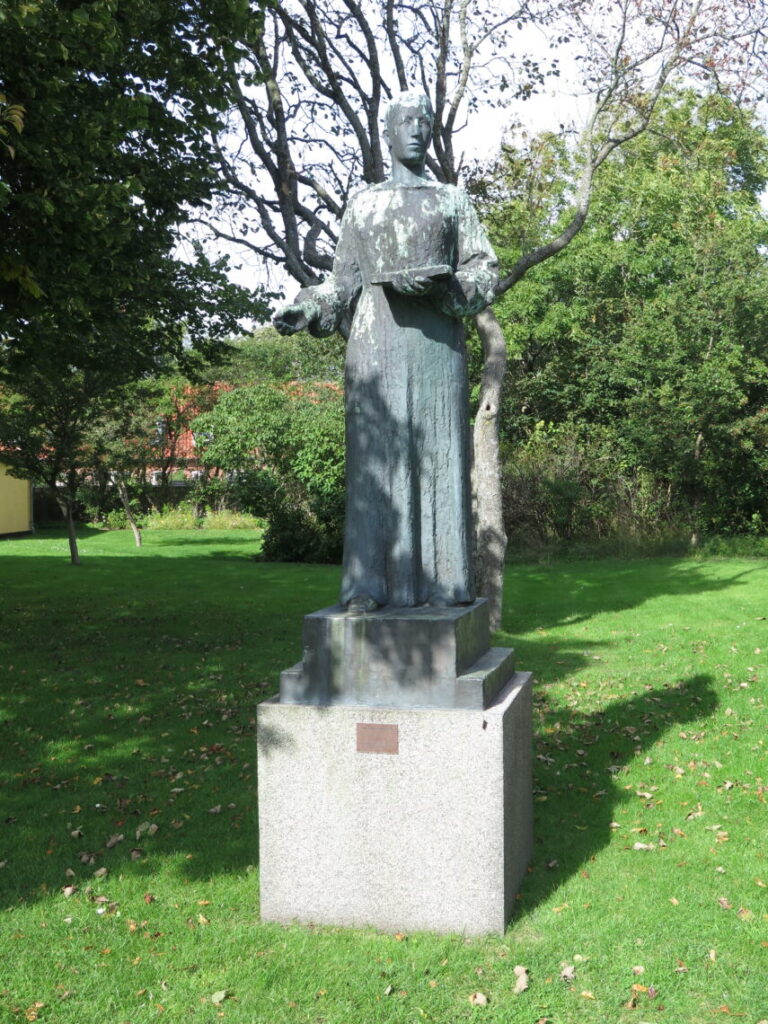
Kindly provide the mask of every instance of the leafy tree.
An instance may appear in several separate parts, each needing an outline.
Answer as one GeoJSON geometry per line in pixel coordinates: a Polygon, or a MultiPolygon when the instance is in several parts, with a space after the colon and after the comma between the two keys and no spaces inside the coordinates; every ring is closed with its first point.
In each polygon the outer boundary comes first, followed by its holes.
{"type": "Polygon", "coordinates": [[[181,225],[211,201],[220,184],[208,139],[219,123],[227,100],[225,68],[243,52],[243,43],[258,26],[241,0],[224,0],[212,6],[193,0],[87,0],[37,0],[33,3],[9,0],[0,12],[0,90],[11,104],[26,108],[24,131],[16,141],[14,159],[3,166],[8,193],[0,214],[0,382],[7,391],[0,427],[0,440],[10,451],[8,461],[17,472],[56,487],[69,524],[72,561],[78,560],[73,524],[73,503],[88,455],[85,426],[103,413],[116,389],[173,361],[189,369],[197,354],[213,355],[245,315],[264,315],[264,302],[227,282],[225,262],[211,262],[198,247],[186,261],[175,250],[181,225]]]}
{"type": "MultiPolygon", "coordinates": [[[[742,530],[768,516],[765,484],[768,471],[768,270],[765,259],[768,223],[759,198],[768,178],[768,137],[758,121],[722,96],[687,93],[663,101],[651,130],[624,148],[619,158],[605,168],[593,196],[590,222],[568,250],[506,296],[498,311],[518,354],[511,367],[505,425],[510,442],[517,443],[535,433],[536,424],[572,424],[610,434],[615,470],[649,474],[690,523],[695,538],[700,530],[742,530]]],[[[501,247],[515,243],[514,233],[505,230],[503,207],[497,208],[494,223],[501,247]]]]}
{"type": "Polygon", "coordinates": [[[110,396],[109,404],[97,418],[91,420],[84,434],[88,460],[81,475],[91,486],[94,503],[102,515],[113,507],[115,491],[139,547],[141,540],[135,511],[140,507],[145,511],[153,504],[160,509],[167,502],[172,474],[180,467],[180,444],[196,417],[213,406],[219,389],[215,384],[191,381],[181,373],[167,373],[159,376],[149,377],[125,386],[110,396]],[[159,481],[149,479],[150,473],[159,475],[159,481]]]}
{"type": "Polygon", "coordinates": [[[344,340],[338,335],[318,339],[304,331],[288,338],[281,337],[273,327],[264,327],[247,336],[234,340],[227,349],[222,362],[211,368],[208,377],[235,387],[252,384],[267,380],[315,382],[321,381],[342,383],[344,371],[344,340]]]}
{"type": "Polygon", "coordinates": [[[266,516],[269,525],[264,540],[265,557],[296,561],[332,561],[341,555],[344,496],[344,415],[341,388],[331,383],[280,383],[273,381],[239,388],[222,395],[212,410],[195,421],[194,427],[205,463],[231,473],[239,482],[240,495],[253,513],[266,516]]]}

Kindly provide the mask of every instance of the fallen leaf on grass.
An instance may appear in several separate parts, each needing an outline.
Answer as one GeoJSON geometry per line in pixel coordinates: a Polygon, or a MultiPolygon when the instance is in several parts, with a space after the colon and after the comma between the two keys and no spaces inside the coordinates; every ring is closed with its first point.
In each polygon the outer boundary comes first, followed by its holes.
{"type": "Polygon", "coordinates": [[[483,992],[474,992],[469,997],[470,1004],[477,1006],[484,1006],[488,1005],[489,999],[483,992]]]}
{"type": "Polygon", "coordinates": [[[574,980],[576,975],[576,971],[574,965],[565,965],[560,973],[560,979],[565,982],[570,982],[574,980]]]}
{"type": "Polygon", "coordinates": [[[228,995],[227,990],[219,990],[211,995],[210,1000],[214,1005],[218,1005],[225,1001],[228,995]]]}
{"type": "Polygon", "coordinates": [[[518,995],[527,990],[529,986],[529,977],[527,969],[523,966],[517,965],[513,968],[513,972],[517,980],[516,981],[514,989],[514,993],[518,995]]]}
{"type": "Polygon", "coordinates": [[[124,840],[125,836],[122,834],[114,834],[107,840],[105,845],[108,850],[112,848],[124,840]]]}
{"type": "Polygon", "coordinates": [[[745,921],[750,920],[754,917],[754,913],[747,908],[741,907],[738,911],[736,916],[741,920],[745,921]]]}
{"type": "Polygon", "coordinates": [[[580,996],[583,998],[593,1000],[596,998],[592,992],[587,990],[585,990],[580,993],[580,996]]]}
{"type": "Polygon", "coordinates": [[[651,851],[655,849],[655,843],[645,843],[637,842],[633,844],[632,849],[634,851],[651,851]]]}
{"type": "Polygon", "coordinates": [[[637,976],[641,975],[645,973],[645,969],[642,965],[637,965],[632,967],[632,973],[637,976]]]}
{"type": "Polygon", "coordinates": [[[37,1020],[39,1016],[39,1011],[45,1007],[45,1002],[37,1001],[25,1010],[25,1016],[26,1020],[32,1022],[37,1020]]]}
{"type": "Polygon", "coordinates": [[[62,888],[62,892],[65,897],[69,897],[78,891],[78,887],[74,885],[67,885],[62,888]]]}
{"type": "Polygon", "coordinates": [[[719,898],[717,902],[719,906],[723,909],[728,910],[732,909],[732,903],[726,898],[719,898]]]}

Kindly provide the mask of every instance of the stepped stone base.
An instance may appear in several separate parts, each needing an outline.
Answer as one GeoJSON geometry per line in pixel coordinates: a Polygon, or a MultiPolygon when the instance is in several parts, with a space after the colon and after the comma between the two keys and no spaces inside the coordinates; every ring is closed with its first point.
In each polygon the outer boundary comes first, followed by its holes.
{"type": "Polygon", "coordinates": [[[328,607],[305,617],[303,630],[304,660],[281,674],[280,700],[281,704],[354,705],[381,707],[461,708],[478,711],[489,706],[514,673],[514,651],[502,648],[489,648],[488,602],[482,598],[471,605],[445,608],[384,609],[362,616],[349,616],[341,606],[328,607]]]}

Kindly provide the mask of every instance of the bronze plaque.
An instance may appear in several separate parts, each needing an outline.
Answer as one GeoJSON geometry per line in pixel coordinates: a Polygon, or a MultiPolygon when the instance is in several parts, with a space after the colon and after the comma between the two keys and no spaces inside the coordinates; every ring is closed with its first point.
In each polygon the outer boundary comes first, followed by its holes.
{"type": "Polygon", "coordinates": [[[399,729],[398,725],[371,723],[357,723],[357,752],[366,753],[376,753],[399,754],[399,729]]]}

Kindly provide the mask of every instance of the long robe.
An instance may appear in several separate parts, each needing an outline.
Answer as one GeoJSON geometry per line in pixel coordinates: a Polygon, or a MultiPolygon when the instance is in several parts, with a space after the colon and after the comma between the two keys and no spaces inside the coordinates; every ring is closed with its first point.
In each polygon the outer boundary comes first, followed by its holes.
{"type": "Polygon", "coordinates": [[[427,603],[452,605],[474,601],[468,390],[464,331],[460,317],[477,313],[492,300],[497,277],[495,256],[467,195],[458,188],[425,179],[422,184],[403,186],[389,182],[363,189],[353,197],[342,222],[332,275],[322,285],[303,290],[296,299],[313,305],[315,332],[326,334],[352,315],[346,358],[346,512],[341,602],[365,596],[390,607],[411,607],[427,603]],[[378,282],[393,272],[443,265],[454,273],[437,279],[430,294],[420,297],[405,296],[378,282]]]}

